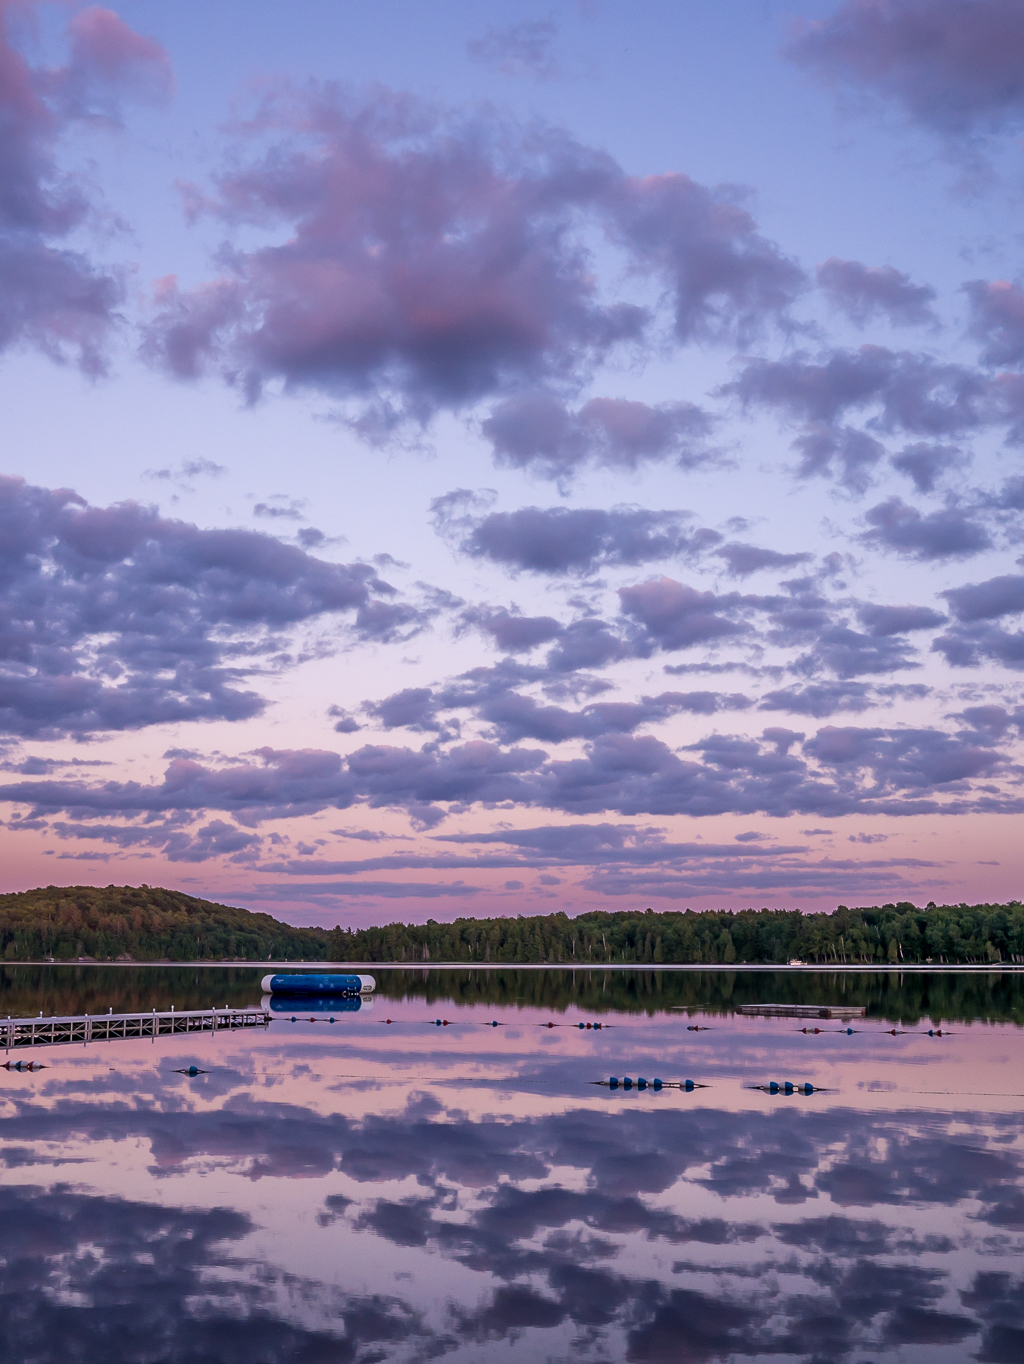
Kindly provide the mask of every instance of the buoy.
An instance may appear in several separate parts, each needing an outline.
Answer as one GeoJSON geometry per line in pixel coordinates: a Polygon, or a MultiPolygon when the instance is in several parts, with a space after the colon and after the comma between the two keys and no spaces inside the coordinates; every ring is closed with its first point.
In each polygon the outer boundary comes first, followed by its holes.
{"type": "Polygon", "coordinates": [[[332,1015],[328,1020],[330,1024],[332,1024],[336,1021],[332,1015]]]}
{"type": "Polygon", "coordinates": [[[792,1083],[788,1081],[784,1085],[784,1091],[787,1095],[791,1095],[794,1091],[794,1087],[792,1083]]]}
{"type": "Polygon", "coordinates": [[[617,1077],[613,1076],[609,1078],[609,1087],[614,1089],[618,1087],[619,1081],[617,1077]]]}
{"type": "Polygon", "coordinates": [[[693,1091],[695,1087],[694,1081],[687,1079],[684,1083],[683,1088],[687,1091],[693,1091]]]}
{"type": "Polygon", "coordinates": [[[814,1086],[809,1083],[805,1083],[801,1091],[806,1095],[811,1095],[814,1091],[814,1086]]]}
{"type": "Polygon", "coordinates": [[[768,1086],[768,1092],[772,1094],[777,1094],[779,1091],[779,1086],[777,1082],[771,1081],[768,1086]]]}
{"type": "Polygon", "coordinates": [[[624,1077],[622,1082],[623,1088],[627,1089],[631,1089],[633,1086],[633,1081],[629,1076],[624,1077]]]}
{"type": "Polygon", "coordinates": [[[596,1023],[593,1025],[595,1029],[601,1029],[604,1025],[601,1023],[596,1023]]]}
{"type": "Polygon", "coordinates": [[[290,1021],[294,1022],[297,1021],[296,1017],[292,1015],[290,1021]]]}
{"type": "Polygon", "coordinates": [[[389,1018],[384,1020],[387,1025],[391,1024],[393,1020],[389,1018]]]}
{"type": "Polygon", "coordinates": [[[494,1028],[500,1025],[499,1024],[497,1020],[493,1020],[490,1024],[490,1025],[493,1029],[494,1028]]]}
{"type": "Polygon", "coordinates": [[[845,1030],[846,1035],[853,1035],[855,1030],[848,1026],[845,1030]]]}
{"type": "Polygon", "coordinates": [[[646,1089],[648,1085],[646,1078],[642,1077],[638,1077],[637,1082],[637,1089],[646,1089]]]}
{"type": "Polygon", "coordinates": [[[542,1026],[546,1026],[547,1028],[552,1029],[555,1025],[554,1023],[549,1021],[546,1025],[542,1025],[542,1026]]]}
{"type": "Polygon", "coordinates": [[[661,1079],[656,1076],[653,1080],[652,1085],[655,1090],[662,1090],[663,1083],[661,1079]]]}
{"type": "Polygon", "coordinates": [[[442,1020],[440,1019],[436,1019],[435,1022],[435,1026],[442,1026],[442,1020]]]}

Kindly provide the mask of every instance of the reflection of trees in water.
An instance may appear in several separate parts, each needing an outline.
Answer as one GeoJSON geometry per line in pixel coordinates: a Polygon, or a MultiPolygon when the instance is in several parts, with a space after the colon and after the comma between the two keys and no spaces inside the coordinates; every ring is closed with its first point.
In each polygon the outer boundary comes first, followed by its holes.
{"type": "MultiPolygon", "coordinates": [[[[896,1022],[964,1022],[979,1019],[1024,1024],[1024,975],[1010,972],[846,973],[839,971],[662,971],[632,967],[609,970],[391,968],[376,968],[377,993],[385,998],[506,1008],[528,1007],[563,1012],[572,1006],[596,1013],[622,1012],[656,1014],[680,1008],[725,1015],[748,1003],[864,1005],[869,1016],[896,1022]]],[[[0,965],[0,1016],[50,1015],[139,1011],[153,1008],[206,1008],[223,1005],[248,1007],[260,1001],[259,983],[266,968],[129,967],[0,965]]]]}
{"type": "Polygon", "coordinates": [[[388,998],[514,1007],[537,1007],[561,1012],[573,1006],[593,1012],[627,1011],[654,1014],[680,1008],[726,1015],[747,1004],[766,1003],[865,1006],[870,1017],[909,1022],[930,1018],[938,1022],[986,1019],[1024,1024],[1024,974],[872,973],[761,971],[662,971],[638,969],[452,970],[377,969],[377,992],[388,998]]]}

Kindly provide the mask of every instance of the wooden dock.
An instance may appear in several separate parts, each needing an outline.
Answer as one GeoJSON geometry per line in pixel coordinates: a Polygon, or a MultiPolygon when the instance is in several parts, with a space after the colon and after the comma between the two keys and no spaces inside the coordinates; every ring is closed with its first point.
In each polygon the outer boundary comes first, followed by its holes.
{"type": "Polygon", "coordinates": [[[740,1005],[738,1012],[746,1016],[846,1020],[866,1017],[866,1008],[862,1006],[792,1005],[783,1004],[740,1005]]]}
{"type": "Polygon", "coordinates": [[[183,1035],[260,1027],[267,1027],[272,1018],[260,1005],[247,1008],[229,1008],[202,1010],[164,1011],[55,1017],[9,1018],[0,1021],[0,1044],[6,1052],[32,1047],[183,1035]]]}

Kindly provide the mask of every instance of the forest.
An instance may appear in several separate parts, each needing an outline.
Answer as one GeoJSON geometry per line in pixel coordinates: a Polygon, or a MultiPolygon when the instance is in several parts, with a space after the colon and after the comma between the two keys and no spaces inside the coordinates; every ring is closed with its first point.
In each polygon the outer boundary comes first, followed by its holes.
{"type": "Polygon", "coordinates": [[[797,910],[760,909],[656,912],[652,909],[490,918],[460,918],[451,922],[393,923],[371,928],[296,928],[265,914],[215,903],[168,889],[112,886],[104,887],[50,887],[0,896],[0,958],[7,961],[333,961],[337,962],[602,965],[609,964],[783,964],[795,959],[819,965],[988,964],[1024,962],[1024,904],[916,905],[906,902],[807,914],[797,910]]]}
{"type": "Polygon", "coordinates": [[[330,934],[330,955],[335,961],[608,964],[781,964],[795,959],[817,964],[950,964],[1024,962],[1024,905],[1016,901],[1004,905],[990,904],[917,907],[908,902],[853,909],[841,904],[835,912],[805,914],[798,910],[680,911],[657,913],[652,910],[587,913],[571,918],[563,914],[486,919],[466,918],[449,923],[399,924],[356,930],[337,928],[330,934]]]}

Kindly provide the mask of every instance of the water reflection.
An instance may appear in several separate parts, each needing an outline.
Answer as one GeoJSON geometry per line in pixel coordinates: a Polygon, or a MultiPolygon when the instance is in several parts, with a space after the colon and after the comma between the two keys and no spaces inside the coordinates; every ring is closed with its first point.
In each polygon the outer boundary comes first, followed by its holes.
{"type": "Polygon", "coordinates": [[[640,1364],[737,1359],[1011,1361],[1024,1359],[1024,1139],[1019,1084],[1022,1033],[1012,1025],[961,1027],[952,1037],[805,1036],[784,1020],[727,1020],[709,1011],[710,1033],[687,1034],[684,1018],[620,1016],[610,1031],[547,1030],[544,1011],[522,1006],[504,1029],[482,1028],[495,1006],[455,1006],[456,1025],[437,1030],[415,992],[373,1015],[274,1023],[269,1032],[48,1049],[44,1073],[2,1074],[0,1132],[0,1336],[6,1359],[210,1362],[626,1359],[640,1364]],[[626,1055],[655,1074],[700,1070],[711,1086],[695,1093],[613,1094],[587,1081],[622,1069],[626,1055]],[[746,1089],[746,1080],[785,1074],[833,1083],[836,1093],[782,1099],[746,1089]],[[174,1071],[191,1063],[207,1072],[190,1079],[174,1071]]]}

